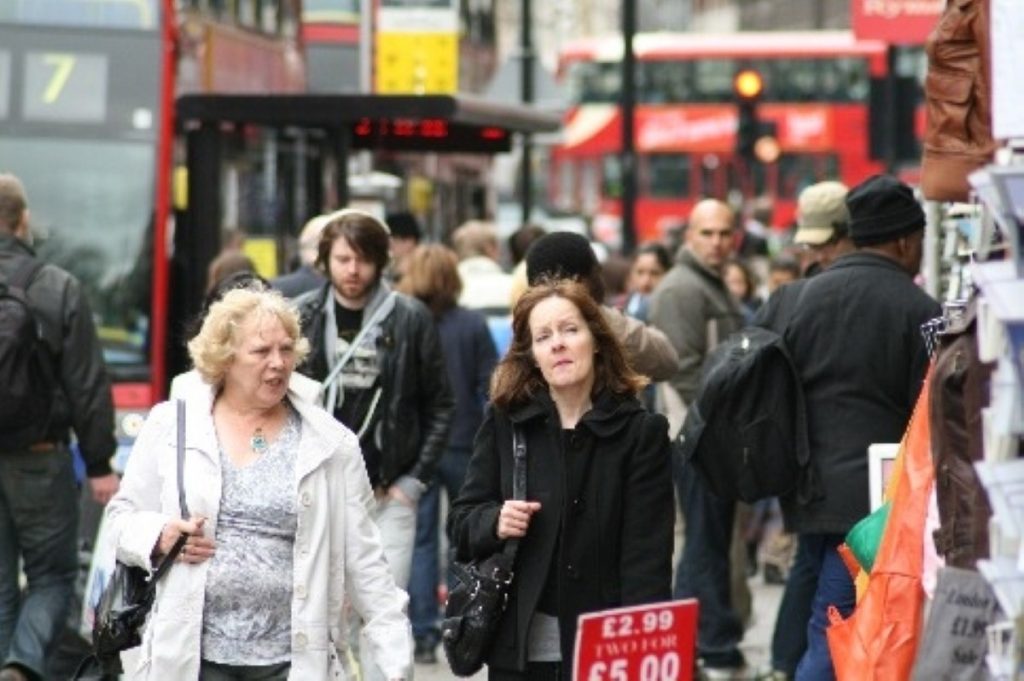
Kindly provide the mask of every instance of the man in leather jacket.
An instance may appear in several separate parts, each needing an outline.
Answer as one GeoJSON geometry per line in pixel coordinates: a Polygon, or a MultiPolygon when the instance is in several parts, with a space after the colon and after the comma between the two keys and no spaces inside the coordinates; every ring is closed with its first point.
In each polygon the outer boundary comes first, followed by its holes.
{"type": "MultiPolygon", "coordinates": [[[[78,567],[77,544],[79,516],[79,495],[68,444],[70,431],[74,429],[94,501],[104,505],[118,490],[118,477],[111,471],[110,460],[116,448],[112,394],[91,312],[77,279],[52,264],[46,264],[36,271],[24,288],[28,306],[40,331],[54,379],[50,417],[14,433],[0,432],[0,665],[0,680],[17,681],[42,678],[47,651],[63,627],[69,609],[78,567]],[[29,585],[23,598],[19,588],[19,557],[29,585]],[[30,442],[25,447],[12,442],[30,442]]],[[[11,174],[0,174],[0,281],[7,282],[33,259],[26,194],[20,181],[11,174]]]]}
{"type": "Polygon", "coordinates": [[[329,279],[323,286],[296,299],[302,319],[303,331],[312,349],[300,372],[324,382],[325,407],[359,436],[367,471],[377,499],[373,514],[381,533],[386,556],[399,587],[408,587],[415,533],[416,504],[424,491],[445,448],[454,409],[454,402],[435,325],[427,308],[414,298],[392,291],[383,279],[389,252],[388,227],[371,215],[354,209],[336,212],[321,234],[316,265],[329,279]]]}

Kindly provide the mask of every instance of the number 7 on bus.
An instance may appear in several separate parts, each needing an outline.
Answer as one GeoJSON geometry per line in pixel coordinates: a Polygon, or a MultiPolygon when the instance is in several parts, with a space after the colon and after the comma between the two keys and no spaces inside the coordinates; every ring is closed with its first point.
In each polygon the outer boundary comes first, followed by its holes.
{"type": "Polygon", "coordinates": [[[692,681],[695,663],[695,642],[699,604],[693,599],[613,609],[580,615],[576,637],[573,679],[577,681],[692,681]]]}

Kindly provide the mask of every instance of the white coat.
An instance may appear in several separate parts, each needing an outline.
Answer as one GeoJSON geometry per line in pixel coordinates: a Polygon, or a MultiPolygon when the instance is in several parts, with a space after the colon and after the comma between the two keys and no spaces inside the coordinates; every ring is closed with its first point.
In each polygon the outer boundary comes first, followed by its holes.
{"type": "MultiPolygon", "coordinates": [[[[389,680],[410,677],[413,639],[405,610],[409,598],[393,581],[382,551],[379,533],[367,511],[373,497],[356,437],[329,414],[290,391],[289,398],[300,415],[302,425],[295,475],[297,526],[294,548],[291,681],[313,681],[348,678],[342,661],[347,659],[343,604],[347,599],[364,620],[363,644],[389,680]]],[[[120,561],[152,570],[150,555],[168,518],[180,516],[176,477],[176,405],[168,401],[153,408],[132,450],[119,491],[107,507],[108,521],[120,561]]],[[[126,669],[128,678],[152,681],[198,679],[206,576],[210,561],[195,564],[176,563],[161,580],[135,666],[126,669]]],[[[212,415],[213,391],[206,385],[187,391],[184,484],[189,512],[206,517],[204,534],[215,537],[221,494],[221,466],[212,415]]]]}

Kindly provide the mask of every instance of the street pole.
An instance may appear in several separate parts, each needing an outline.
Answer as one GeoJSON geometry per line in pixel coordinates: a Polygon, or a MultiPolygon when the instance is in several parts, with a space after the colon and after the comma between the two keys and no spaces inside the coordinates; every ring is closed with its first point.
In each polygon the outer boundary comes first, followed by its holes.
{"type": "Polygon", "coordinates": [[[622,151],[620,159],[620,167],[622,187],[621,203],[622,207],[621,226],[622,253],[630,255],[636,247],[635,208],[637,190],[636,177],[636,160],[634,139],[636,91],[635,74],[635,55],[633,49],[633,40],[636,29],[636,0],[623,0],[621,13],[623,45],[623,51],[621,63],[622,77],[622,151]]]}
{"type": "MultiPolygon", "coordinates": [[[[532,23],[531,0],[521,0],[520,64],[521,72],[521,99],[525,106],[533,103],[534,99],[534,59],[532,33],[532,23]]],[[[521,176],[522,225],[529,223],[531,218],[533,197],[532,162],[532,137],[528,132],[521,135],[522,143],[521,176]]]]}

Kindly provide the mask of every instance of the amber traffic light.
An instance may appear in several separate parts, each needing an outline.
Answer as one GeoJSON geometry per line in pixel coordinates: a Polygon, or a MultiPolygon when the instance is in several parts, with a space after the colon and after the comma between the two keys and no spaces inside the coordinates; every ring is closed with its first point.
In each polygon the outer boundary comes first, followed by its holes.
{"type": "Polygon", "coordinates": [[[761,74],[757,71],[753,69],[743,69],[736,73],[733,83],[735,93],[738,99],[749,101],[758,99],[763,91],[763,80],[761,74]]]}

